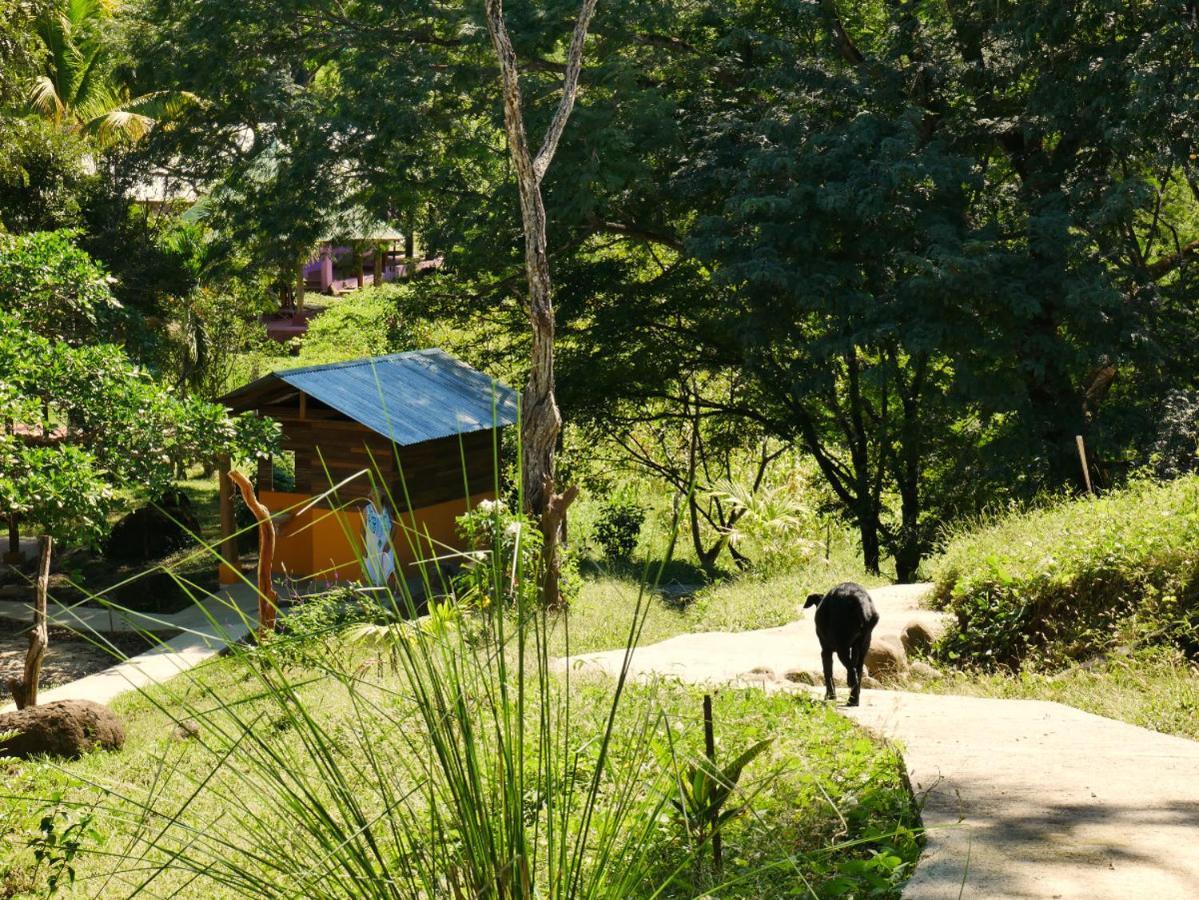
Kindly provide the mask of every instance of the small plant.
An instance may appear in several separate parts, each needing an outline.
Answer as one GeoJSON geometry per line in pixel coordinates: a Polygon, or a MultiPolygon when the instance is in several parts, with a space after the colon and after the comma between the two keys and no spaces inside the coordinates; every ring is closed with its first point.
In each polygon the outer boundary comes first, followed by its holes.
{"type": "Polygon", "coordinates": [[[76,877],[74,862],[79,855],[86,841],[98,839],[98,831],[93,827],[94,815],[90,812],[73,814],[61,808],[57,802],[44,811],[38,827],[38,834],[26,843],[32,851],[36,864],[34,875],[35,881],[44,866],[47,871],[45,883],[49,895],[54,895],[64,883],[73,885],[76,877]]]}
{"type": "MultiPolygon", "coordinates": [[[[453,583],[458,602],[480,609],[498,608],[511,609],[519,605],[539,602],[539,590],[532,579],[517,577],[517,572],[538,572],[542,562],[543,539],[540,531],[529,517],[512,511],[503,500],[485,500],[457,519],[458,531],[466,546],[466,561],[453,583]]],[[[576,597],[581,587],[575,559],[570,553],[563,553],[560,590],[563,601],[568,604],[576,597]]]]}
{"type": "Polygon", "coordinates": [[[746,810],[746,805],[726,809],[725,805],[736,788],[745,767],[771,745],[773,738],[759,740],[738,756],[731,764],[721,767],[716,762],[713,730],[711,696],[705,695],[703,700],[706,755],[697,762],[688,763],[685,773],[680,773],[678,778],[680,798],[670,800],[694,845],[698,848],[711,841],[714,861],[717,872],[722,868],[721,828],[746,810]]]}
{"type": "Polygon", "coordinates": [[[391,608],[380,603],[372,593],[348,587],[340,587],[331,590],[299,597],[282,619],[278,635],[271,636],[266,645],[266,652],[284,665],[307,665],[316,663],[315,658],[329,649],[332,643],[340,639],[344,630],[357,624],[382,625],[395,620],[396,614],[391,608]]]}
{"type": "Polygon", "coordinates": [[[604,503],[595,526],[594,535],[606,558],[614,560],[628,560],[635,551],[646,516],[646,510],[627,494],[619,494],[610,498],[604,503]]]}

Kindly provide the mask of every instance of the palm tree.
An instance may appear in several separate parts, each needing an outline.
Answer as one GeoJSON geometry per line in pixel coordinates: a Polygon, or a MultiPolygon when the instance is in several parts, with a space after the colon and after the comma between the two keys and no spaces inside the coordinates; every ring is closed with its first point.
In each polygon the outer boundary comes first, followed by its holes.
{"type": "Polygon", "coordinates": [[[36,34],[45,51],[42,72],[35,79],[28,99],[32,108],[65,130],[91,134],[103,145],[123,140],[138,141],[154,125],[157,116],[172,105],[191,97],[177,92],[152,92],[133,98],[114,76],[112,45],[104,36],[106,29],[110,29],[118,0],[54,0],[36,23],[36,34]]]}

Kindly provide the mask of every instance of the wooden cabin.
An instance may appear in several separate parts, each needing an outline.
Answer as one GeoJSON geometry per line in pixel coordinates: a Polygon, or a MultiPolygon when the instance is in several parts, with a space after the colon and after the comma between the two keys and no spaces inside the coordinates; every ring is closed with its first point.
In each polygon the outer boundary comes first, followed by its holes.
{"type": "MultiPolygon", "coordinates": [[[[455,521],[468,507],[495,496],[499,430],[517,421],[516,392],[437,348],[352,361],[273,372],[228,394],[222,401],[234,414],[249,411],[278,420],[282,428],[282,451],[294,455],[295,485],[289,490],[276,490],[269,461],[259,465],[259,499],[276,515],[277,541],[274,569],[301,578],[377,581],[374,571],[363,571],[359,561],[370,558],[368,528],[377,526],[381,515],[391,528],[391,562],[402,577],[415,560],[444,556],[460,546],[455,521]]],[[[231,482],[221,473],[223,584],[237,580],[231,482]]]]}

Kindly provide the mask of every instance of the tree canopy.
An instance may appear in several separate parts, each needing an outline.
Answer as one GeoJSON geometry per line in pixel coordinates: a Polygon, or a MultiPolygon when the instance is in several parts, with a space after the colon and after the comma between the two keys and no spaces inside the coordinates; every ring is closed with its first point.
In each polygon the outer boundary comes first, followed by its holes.
{"type": "MultiPolygon", "coordinates": [[[[1199,205],[1196,12],[1191,2],[843,3],[763,4],[718,0],[682,5],[615,0],[596,9],[574,117],[542,186],[558,305],[558,380],[565,420],[603,430],[639,409],[678,420],[698,384],[739,386],[697,398],[701,408],[759,438],[764,435],[802,447],[819,464],[831,503],[858,527],[869,565],[889,550],[909,578],[946,517],[1080,483],[1074,435],[1086,436],[1101,481],[1117,480],[1155,445],[1157,405],[1173,390],[1193,388],[1199,205]]],[[[463,321],[500,338],[484,347],[518,368],[527,351],[515,183],[508,168],[503,113],[481,3],[145,0],[129,9],[138,91],[186,91],[197,100],[168,114],[139,152],[192,182],[211,186],[207,224],[252,257],[289,272],[333,218],[352,206],[414,226],[445,258],[444,277],[422,285],[430,314],[463,321]]],[[[538,142],[556,107],[575,2],[505,3],[531,140],[538,142]]]]}
{"type": "Polygon", "coordinates": [[[240,459],[272,451],[278,430],[272,421],[248,416],[230,419],[221,407],[193,399],[183,400],[156,382],[113,343],[78,343],[63,339],[75,333],[76,323],[97,320],[98,310],[112,305],[112,298],[94,263],[71,247],[63,234],[37,235],[8,240],[2,258],[21,273],[42,271],[41,281],[0,276],[11,295],[31,297],[31,303],[9,305],[0,298],[0,418],[6,424],[0,437],[0,510],[14,519],[36,523],[44,533],[81,543],[97,542],[107,531],[109,514],[132,497],[158,498],[174,478],[177,464],[211,459],[224,452],[240,459]],[[46,316],[66,286],[89,288],[69,296],[69,320],[46,316]],[[45,259],[46,247],[59,251],[57,260],[45,259]]]}

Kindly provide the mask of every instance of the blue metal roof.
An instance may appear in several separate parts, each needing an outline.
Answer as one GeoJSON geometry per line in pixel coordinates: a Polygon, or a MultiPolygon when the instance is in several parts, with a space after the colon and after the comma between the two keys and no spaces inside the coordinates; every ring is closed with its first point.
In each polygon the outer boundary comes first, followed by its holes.
{"type": "Polygon", "coordinates": [[[511,388],[457,360],[440,349],[430,349],[345,362],[277,371],[228,395],[230,401],[273,379],[281,380],[402,446],[513,424],[517,421],[517,394],[511,388]]]}

